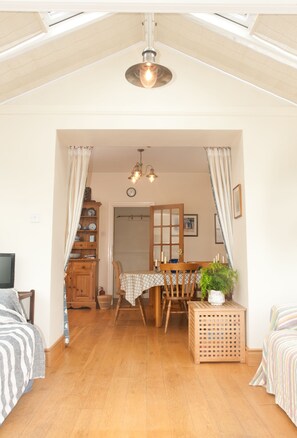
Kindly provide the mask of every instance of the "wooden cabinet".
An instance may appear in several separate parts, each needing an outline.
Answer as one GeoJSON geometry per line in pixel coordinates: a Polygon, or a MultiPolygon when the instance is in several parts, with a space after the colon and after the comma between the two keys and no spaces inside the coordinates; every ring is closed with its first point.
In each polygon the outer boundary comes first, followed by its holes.
{"type": "Polygon", "coordinates": [[[98,287],[99,242],[99,210],[101,203],[95,201],[83,202],[83,206],[76,238],[72,250],[67,270],[66,282],[67,302],[68,307],[81,307],[85,306],[95,308],[96,306],[96,291],[98,287]]]}
{"type": "Polygon", "coordinates": [[[222,305],[212,305],[206,301],[191,301],[189,304],[189,316],[188,320],[189,324],[189,348],[196,364],[203,362],[245,362],[245,308],[233,301],[227,301],[222,305]]]}

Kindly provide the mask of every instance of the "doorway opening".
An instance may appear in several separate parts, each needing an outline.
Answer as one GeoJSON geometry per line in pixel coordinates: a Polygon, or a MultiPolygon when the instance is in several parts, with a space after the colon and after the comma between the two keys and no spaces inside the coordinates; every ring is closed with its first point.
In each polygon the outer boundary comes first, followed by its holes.
{"type": "MultiPolygon", "coordinates": [[[[149,256],[150,234],[150,207],[114,207],[114,221],[113,244],[113,259],[121,262],[124,271],[134,271],[149,270],[149,256]]],[[[113,296],[115,296],[115,281],[113,281],[113,296]]]]}

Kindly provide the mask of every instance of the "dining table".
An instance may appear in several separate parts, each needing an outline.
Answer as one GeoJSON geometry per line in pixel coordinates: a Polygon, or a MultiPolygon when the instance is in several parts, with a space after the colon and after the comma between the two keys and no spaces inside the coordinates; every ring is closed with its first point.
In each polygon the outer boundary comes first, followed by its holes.
{"type": "Polygon", "coordinates": [[[135,306],[135,301],[143,292],[147,290],[152,289],[154,294],[154,307],[155,327],[162,327],[161,296],[161,286],[164,286],[164,277],[162,271],[143,271],[125,272],[120,275],[121,289],[125,291],[125,297],[128,302],[135,306]]]}

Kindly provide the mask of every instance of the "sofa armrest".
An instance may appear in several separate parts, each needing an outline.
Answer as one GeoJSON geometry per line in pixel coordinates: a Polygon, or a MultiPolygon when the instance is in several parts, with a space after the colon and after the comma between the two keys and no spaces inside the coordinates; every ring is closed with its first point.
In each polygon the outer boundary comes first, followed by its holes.
{"type": "Polygon", "coordinates": [[[27,298],[29,298],[30,299],[29,304],[29,314],[27,320],[29,322],[32,324],[34,324],[34,319],[35,301],[35,290],[31,290],[29,291],[20,291],[18,292],[19,300],[21,301],[27,298]]]}

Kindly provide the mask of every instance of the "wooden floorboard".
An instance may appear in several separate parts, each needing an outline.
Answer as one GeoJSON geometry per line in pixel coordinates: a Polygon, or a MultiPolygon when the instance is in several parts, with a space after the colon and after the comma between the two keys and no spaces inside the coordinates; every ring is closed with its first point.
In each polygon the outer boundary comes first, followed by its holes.
{"type": "Polygon", "coordinates": [[[207,363],[195,365],[188,350],[187,323],[182,315],[173,315],[166,335],[163,329],[154,327],[150,308],[147,308],[148,326],[144,326],[138,312],[131,312],[120,315],[117,325],[113,324],[114,310],[69,310],[69,317],[71,341],[62,357],[47,370],[46,378],[35,381],[31,392],[23,396],[0,429],[0,437],[25,438],[62,438],[67,437],[126,438],[222,438],[266,438],[297,437],[297,429],[283,411],[274,402],[274,397],[266,393],[265,389],[248,385],[256,369],[240,363],[207,363]]]}

